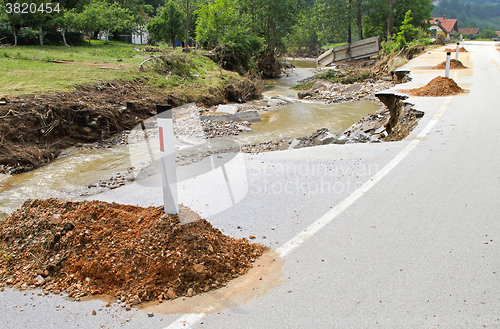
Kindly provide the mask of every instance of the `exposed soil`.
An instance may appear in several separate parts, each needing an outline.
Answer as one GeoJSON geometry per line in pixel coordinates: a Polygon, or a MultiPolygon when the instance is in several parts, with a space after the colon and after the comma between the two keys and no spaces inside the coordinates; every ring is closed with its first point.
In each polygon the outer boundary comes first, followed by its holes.
{"type": "Polygon", "coordinates": [[[402,92],[415,96],[419,96],[440,97],[445,96],[454,95],[465,92],[465,90],[458,86],[453,79],[439,76],[432,80],[426,85],[420,88],[413,89],[409,90],[402,90],[402,92]]]}
{"type": "Polygon", "coordinates": [[[129,306],[145,301],[174,299],[180,296],[191,296],[224,286],[230,280],[248,272],[256,258],[263,254],[265,247],[250,243],[245,239],[236,239],[226,236],[191,210],[184,207],[180,210],[183,223],[187,220],[188,224],[181,224],[177,215],[165,215],[161,207],[146,208],[95,201],[73,202],[49,199],[45,200],[27,200],[21,208],[4,219],[0,226],[0,286],[11,285],[20,289],[37,288],[57,294],[64,292],[78,300],[83,296],[102,294],[118,298],[129,306]]]}
{"type": "MultiPolygon", "coordinates": [[[[451,59],[450,62],[450,69],[463,69],[467,68],[467,67],[463,65],[461,61],[455,59],[451,59]]],[[[446,69],[446,61],[443,61],[443,62],[433,67],[433,69],[439,69],[441,70],[446,69]]]]}
{"type": "MultiPolygon", "coordinates": [[[[447,48],[443,51],[446,52],[456,52],[456,48],[454,49],[447,48]]],[[[460,47],[459,50],[459,52],[468,52],[464,47],[460,47]]]]}
{"type": "MultiPolygon", "coordinates": [[[[92,85],[78,86],[74,92],[39,95],[29,95],[0,99],[0,160],[0,173],[14,174],[35,169],[55,159],[63,149],[81,143],[89,143],[102,142],[119,133],[132,129],[143,120],[156,114],[156,104],[170,104],[174,107],[194,101],[194,95],[174,95],[161,92],[140,79],[128,82],[102,82],[92,85]]],[[[247,86],[252,83],[247,79],[245,83],[228,84],[223,90],[214,91],[211,95],[201,96],[201,103],[208,106],[228,100],[238,100],[240,91],[246,93],[249,88],[255,91],[255,87],[247,86]]]]}

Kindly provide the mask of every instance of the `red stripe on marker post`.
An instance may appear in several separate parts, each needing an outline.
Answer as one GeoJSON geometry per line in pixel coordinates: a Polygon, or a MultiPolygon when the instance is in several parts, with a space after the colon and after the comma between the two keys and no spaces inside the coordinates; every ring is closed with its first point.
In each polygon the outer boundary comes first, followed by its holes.
{"type": "Polygon", "coordinates": [[[163,132],[163,128],[161,127],[159,127],[159,132],[160,146],[160,150],[161,152],[165,152],[164,149],[164,145],[163,132]]]}

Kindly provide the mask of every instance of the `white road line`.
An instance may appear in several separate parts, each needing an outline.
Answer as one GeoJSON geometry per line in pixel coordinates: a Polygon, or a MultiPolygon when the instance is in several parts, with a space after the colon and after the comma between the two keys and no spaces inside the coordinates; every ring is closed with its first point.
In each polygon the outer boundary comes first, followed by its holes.
{"type": "Polygon", "coordinates": [[[358,189],[324,215],[310,225],[293,238],[276,250],[283,258],[285,256],[291,251],[299,246],[309,238],[329,223],[367,192],[374,186],[403,160],[420,142],[420,138],[424,137],[432,128],[437,122],[451,101],[451,96],[448,96],[439,111],[435,114],[431,120],[417,136],[418,139],[414,140],[408,145],[394,158],[378,172],[368,181],[366,182],[358,189]]]}
{"type": "MultiPolygon", "coordinates": [[[[336,206],[306,228],[293,238],[275,251],[283,257],[306,241],[310,237],[320,230],[334,219],[341,213],[366,193],[393,169],[418,145],[423,137],[432,129],[448,106],[451,100],[451,96],[448,96],[439,110],[421,132],[417,135],[417,139],[414,140],[408,145],[394,158],[377,173],[373,177],[336,206]]],[[[187,329],[196,322],[200,321],[205,315],[204,313],[198,313],[196,314],[186,314],[181,317],[164,329],[187,329]]]]}

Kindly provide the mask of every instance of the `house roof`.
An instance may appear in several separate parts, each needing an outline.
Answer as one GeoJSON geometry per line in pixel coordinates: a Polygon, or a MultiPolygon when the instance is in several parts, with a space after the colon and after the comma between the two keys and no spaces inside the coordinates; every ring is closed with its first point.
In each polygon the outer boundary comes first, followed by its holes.
{"type": "Polygon", "coordinates": [[[500,38],[500,31],[495,31],[499,36],[500,38]]]}
{"type": "Polygon", "coordinates": [[[460,32],[464,34],[478,34],[479,30],[479,28],[459,28],[459,32],[460,32]]]}
{"type": "Polygon", "coordinates": [[[441,27],[442,28],[444,28],[445,32],[449,33],[453,31],[457,31],[456,25],[458,20],[454,19],[446,19],[446,16],[442,17],[435,17],[429,22],[433,25],[437,25],[441,27]]]}

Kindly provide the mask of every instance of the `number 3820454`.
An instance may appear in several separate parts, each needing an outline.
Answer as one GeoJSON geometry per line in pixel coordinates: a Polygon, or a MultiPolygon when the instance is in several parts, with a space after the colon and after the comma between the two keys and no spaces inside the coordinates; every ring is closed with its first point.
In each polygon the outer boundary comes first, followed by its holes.
{"type": "Polygon", "coordinates": [[[60,13],[59,3],[43,3],[39,4],[35,3],[30,3],[24,2],[26,3],[5,3],[5,9],[7,14],[28,14],[43,13],[47,14],[54,13],[60,13]]]}

